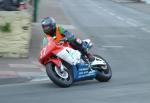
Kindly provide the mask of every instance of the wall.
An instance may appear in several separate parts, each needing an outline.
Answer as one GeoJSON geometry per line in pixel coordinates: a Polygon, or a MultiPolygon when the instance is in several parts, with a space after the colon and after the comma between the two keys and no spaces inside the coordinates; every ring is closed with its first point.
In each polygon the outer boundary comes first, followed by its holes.
{"type": "Polygon", "coordinates": [[[31,21],[32,19],[30,14],[26,12],[18,11],[0,11],[0,24],[1,26],[7,24],[5,23],[10,23],[10,26],[11,32],[4,32],[0,31],[0,57],[16,57],[14,58],[23,57],[28,57],[29,47],[31,36],[31,25],[32,25],[31,21]]]}

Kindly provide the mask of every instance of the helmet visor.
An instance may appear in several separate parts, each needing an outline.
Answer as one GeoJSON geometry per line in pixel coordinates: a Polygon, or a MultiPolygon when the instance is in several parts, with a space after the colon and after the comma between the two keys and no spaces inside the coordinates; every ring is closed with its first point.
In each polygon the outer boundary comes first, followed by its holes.
{"type": "Polygon", "coordinates": [[[43,29],[45,33],[50,34],[53,30],[53,28],[49,26],[43,26],[43,29]]]}

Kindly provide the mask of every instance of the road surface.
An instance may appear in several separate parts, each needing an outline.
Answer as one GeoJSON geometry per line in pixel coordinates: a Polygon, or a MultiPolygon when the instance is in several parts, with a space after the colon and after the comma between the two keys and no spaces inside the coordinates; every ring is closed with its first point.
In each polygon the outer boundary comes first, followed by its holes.
{"type": "Polygon", "coordinates": [[[56,86],[49,81],[37,82],[32,82],[20,84],[4,85],[0,86],[0,103],[30,103],[49,103],[47,102],[54,103],[113,103],[150,103],[150,74],[149,76],[150,71],[149,66],[150,68],[150,45],[150,15],[135,10],[115,3],[109,0],[59,0],[59,5],[66,15],[69,21],[84,34],[80,35],[81,38],[91,38],[94,43],[94,47],[92,52],[98,53],[99,54],[108,60],[112,68],[113,77],[110,82],[104,83],[100,83],[96,81],[87,81],[75,84],[69,88],[60,88],[56,86]]]}

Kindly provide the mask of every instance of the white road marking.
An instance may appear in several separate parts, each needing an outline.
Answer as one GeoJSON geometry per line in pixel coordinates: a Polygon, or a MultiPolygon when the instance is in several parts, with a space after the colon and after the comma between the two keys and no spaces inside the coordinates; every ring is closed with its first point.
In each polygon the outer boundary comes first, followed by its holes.
{"type": "Polygon", "coordinates": [[[102,9],[102,7],[100,5],[98,8],[102,9]]]}
{"type": "Polygon", "coordinates": [[[118,19],[123,21],[126,20],[122,17],[118,16],[115,17],[118,19]]]}
{"type": "Polygon", "coordinates": [[[50,80],[48,76],[46,77],[38,77],[31,80],[30,82],[34,82],[45,81],[49,81],[47,80],[51,81],[50,80]]]}
{"type": "Polygon", "coordinates": [[[105,35],[102,37],[109,38],[135,38],[137,36],[135,35],[105,35]]]}
{"type": "Polygon", "coordinates": [[[72,25],[70,25],[58,24],[61,25],[63,28],[68,29],[76,29],[76,27],[72,25]]]}
{"type": "Polygon", "coordinates": [[[29,82],[40,81],[44,81],[49,80],[49,78],[46,73],[40,72],[17,72],[18,75],[24,77],[32,78],[33,79],[29,82]]]}
{"type": "Polygon", "coordinates": [[[110,12],[109,13],[110,15],[115,16],[117,14],[110,12]]]}
{"type": "Polygon", "coordinates": [[[39,69],[43,72],[45,72],[45,70],[44,66],[43,66],[37,62],[35,61],[33,61],[32,64],[8,64],[10,68],[30,68],[34,69],[38,68],[39,69]]]}
{"type": "Polygon", "coordinates": [[[14,68],[22,68],[20,67],[25,68],[40,68],[36,65],[32,64],[9,64],[8,63],[9,67],[14,68]]]}
{"type": "Polygon", "coordinates": [[[126,21],[126,23],[129,23],[127,24],[134,26],[135,27],[139,26],[137,24],[130,21],[126,21]]]}
{"type": "Polygon", "coordinates": [[[42,65],[37,61],[32,61],[33,64],[38,66],[42,72],[45,72],[45,67],[42,65]]]}
{"type": "Polygon", "coordinates": [[[106,9],[102,9],[107,12],[109,10],[106,9]]]}
{"type": "Polygon", "coordinates": [[[133,19],[129,18],[127,18],[127,20],[133,22],[137,23],[137,21],[133,19]]]}
{"type": "Polygon", "coordinates": [[[46,68],[42,66],[43,67],[38,68],[43,72],[46,72],[45,68],[46,70],[46,68]]]}
{"type": "Polygon", "coordinates": [[[124,48],[124,46],[111,45],[105,45],[101,47],[105,48],[124,48]]]}
{"type": "Polygon", "coordinates": [[[145,28],[141,28],[141,30],[146,31],[144,32],[150,33],[150,30],[149,30],[145,28]]]}
{"type": "Polygon", "coordinates": [[[43,77],[47,76],[46,73],[42,72],[17,72],[18,75],[26,77],[43,77]]]}

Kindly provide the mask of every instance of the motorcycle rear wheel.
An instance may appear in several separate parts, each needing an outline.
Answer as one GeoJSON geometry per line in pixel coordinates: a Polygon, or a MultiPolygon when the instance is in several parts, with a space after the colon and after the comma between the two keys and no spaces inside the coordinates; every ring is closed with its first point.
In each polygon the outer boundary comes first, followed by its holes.
{"type": "Polygon", "coordinates": [[[60,87],[68,87],[72,85],[73,81],[72,74],[71,76],[71,71],[69,69],[65,68],[65,73],[69,73],[67,75],[68,76],[66,79],[66,76],[64,78],[57,73],[59,72],[55,70],[58,69],[60,70],[60,68],[57,68],[55,64],[51,63],[48,63],[46,66],[46,71],[48,76],[53,82],[55,84],[60,87]]]}
{"type": "Polygon", "coordinates": [[[94,69],[96,70],[96,80],[100,81],[101,82],[106,82],[110,80],[112,76],[112,73],[111,68],[107,61],[105,59],[98,55],[95,55],[93,56],[101,59],[106,63],[105,68],[104,66],[98,65],[98,69],[94,69]],[[103,69],[104,68],[106,69],[103,69]]]}

